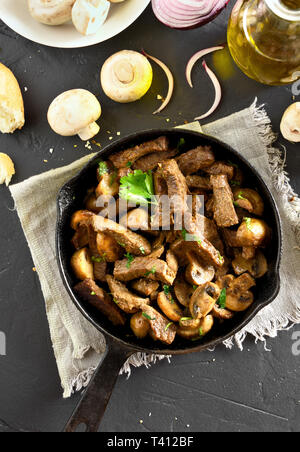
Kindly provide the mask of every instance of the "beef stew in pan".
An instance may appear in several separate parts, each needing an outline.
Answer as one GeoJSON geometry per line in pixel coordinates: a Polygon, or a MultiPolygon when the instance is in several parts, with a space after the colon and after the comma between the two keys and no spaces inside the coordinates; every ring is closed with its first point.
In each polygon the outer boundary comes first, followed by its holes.
{"type": "Polygon", "coordinates": [[[74,252],[71,261],[71,267],[78,281],[74,289],[81,299],[95,307],[117,327],[127,325],[138,339],[150,338],[168,345],[172,344],[177,335],[186,341],[199,341],[217,325],[232,319],[236,315],[250,308],[254,302],[256,281],[268,272],[268,264],[264,251],[270,244],[272,233],[264,216],[264,202],[256,188],[247,184],[247,177],[239,166],[232,162],[217,160],[213,148],[209,146],[199,146],[194,149],[188,149],[184,139],[180,139],[176,145],[164,136],[119,152],[100,162],[95,175],[94,185],[87,193],[82,209],[73,213],[70,227],[75,231],[72,241],[74,252]],[[164,197],[172,201],[167,210],[161,201],[164,197]]]}

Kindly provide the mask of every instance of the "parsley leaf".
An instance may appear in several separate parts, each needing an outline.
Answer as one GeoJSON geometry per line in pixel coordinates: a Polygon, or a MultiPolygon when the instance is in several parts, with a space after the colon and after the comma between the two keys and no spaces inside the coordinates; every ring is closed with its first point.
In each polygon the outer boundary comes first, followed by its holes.
{"type": "Polygon", "coordinates": [[[248,230],[252,231],[251,230],[252,219],[250,218],[245,217],[244,220],[248,229],[248,230]]]}
{"type": "Polygon", "coordinates": [[[163,287],[165,295],[169,295],[170,291],[170,286],[166,285],[163,286],[163,287]]]}
{"type": "Polygon", "coordinates": [[[108,173],[109,171],[108,172],[108,167],[106,162],[101,161],[99,164],[99,166],[98,171],[100,176],[102,176],[108,173]]]}
{"type": "Polygon", "coordinates": [[[133,174],[129,174],[129,175],[121,178],[120,183],[120,190],[119,195],[122,199],[138,204],[143,205],[147,205],[152,203],[155,195],[154,190],[153,177],[151,171],[145,173],[141,170],[135,170],[133,174]]]}
{"type": "Polygon", "coordinates": [[[128,253],[125,256],[127,259],[128,260],[127,265],[127,269],[130,269],[131,265],[134,260],[134,256],[132,254],[128,253]]]}
{"type": "Polygon", "coordinates": [[[230,185],[234,187],[235,186],[240,186],[241,184],[241,182],[233,180],[231,182],[230,180],[230,185]]]}
{"type": "Polygon", "coordinates": [[[217,302],[217,303],[221,309],[225,309],[226,308],[227,292],[226,288],[222,289],[220,296],[217,302]]]}
{"type": "Polygon", "coordinates": [[[151,318],[151,316],[150,316],[144,312],[142,314],[144,318],[147,318],[145,319],[153,321],[157,318],[151,318]]]}
{"type": "Polygon", "coordinates": [[[152,274],[155,275],[156,271],[156,267],[154,267],[150,270],[152,271],[148,271],[145,276],[146,277],[147,277],[152,274]]]}
{"type": "Polygon", "coordinates": [[[171,326],[172,324],[173,326],[173,322],[171,322],[166,326],[165,331],[166,332],[171,326]]]}
{"type": "Polygon", "coordinates": [[[134,164],[133,163],[129,161],[126,166],[128,167],[126,168],[132,168],[130,167],[134,164]]]}
{"type": "Polygon", "coordinates": [[[143,255],[145,255],[145,251],[144,247],[140,247],[140,250],[143,255]]]}

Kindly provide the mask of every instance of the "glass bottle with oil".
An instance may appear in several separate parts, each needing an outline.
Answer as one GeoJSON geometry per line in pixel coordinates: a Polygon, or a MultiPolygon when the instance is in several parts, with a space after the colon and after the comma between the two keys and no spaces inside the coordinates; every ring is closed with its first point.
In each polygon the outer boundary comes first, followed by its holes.
{"type": "Polygon", "coordinates": [[[292,83],[300,78],[300,0],[238,0],[233,10],[228,29],[228,43],[233,58],[237,64],[246,75],[262,83],[270,85],[283,85],[292,83]]]}

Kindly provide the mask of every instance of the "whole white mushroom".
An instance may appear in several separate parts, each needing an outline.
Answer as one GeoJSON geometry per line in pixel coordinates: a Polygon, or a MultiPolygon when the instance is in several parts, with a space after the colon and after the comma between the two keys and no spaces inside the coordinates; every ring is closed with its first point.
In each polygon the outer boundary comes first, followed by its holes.
{"type": "Polygon", "coordinates": [[[72,8],[76,0],[28,0],[28,5],[30,13],[35,20],[44,24],[54,26],[63,24],[71,20],[72,14],[72,8]]]}
{"type": "Polygon", "coordinates": [[[63,93],[56,98],[51,104],[48,111],[48,121],[52,129],[58,134],[62,136],[71,136],[78,135],[84,141],[89,140],[99,133],[100,128],[96,122],[101,117],[101,105],[95,96],[87,90],[79,89],[75,89],[63,93]]]}
{"type": "Polygon", "coordinates": [[[153,72],[152,67],[147,58],[140,53],[134,51],[124,50],[113,55],[105,62],[102,68],[100,77],[102,87],[106,95],[113,100],[120,103],[127,103],[136,101],[145,95],[150,88],[153,80],[153,72]]]}
{"type": "Polygon", "coordinates": [[[281,132],[284,138],[290,141],[295,143],[300,141],[300,102],[296,102],[288,107],[283,116],[281,123],[281,132]]]}
{"type": "Polygon", "coordinates": [[[107,18],[110,7],[110,2],[106,0],[76,0],[74,6],[72,10],[72,20],[75,27],[81,34],[86,35],[91,35],[97,33],[97,32],[103,24],[107,18]]]}

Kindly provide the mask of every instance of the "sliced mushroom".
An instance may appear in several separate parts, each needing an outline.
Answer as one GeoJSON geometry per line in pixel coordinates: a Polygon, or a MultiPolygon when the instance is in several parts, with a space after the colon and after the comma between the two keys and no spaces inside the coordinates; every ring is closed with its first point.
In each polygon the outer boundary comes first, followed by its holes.
{"type": "Polygon", "coordinates": [[[212,310],[216,302],[219,298],[221,292],[219,287],[215,284],[210,282],[203,285],[198,288],[194,293],[191,299],[189,307],[193,318],[200,319],[207,316],[212,310]]]}
{"type": "Polygon", "coordinates": [[[256,248],[254,247],[243,247],[242,252],[242,254],[243,258],[247,260],[252,259],[255,257],[256,252],[256,248]]]}
{"type": "Polygon", "coordinates": [[[97,246],[98,254],[107,262],[115,262],[121,258],[123,256],[124,252],[123,248],[120,246],[112,236],[99,232],[101,233],[97,233],[97,246]]]}
{"type": "Polygon", "coordinates": [[[119,192],[119,183],[116,176],[116,173],[107,173],[103,175],[102,175],[101,179],[95,191],[97,199],[98,198],[102,196],[105,197],[112,197],[116,196],[119,192]]]}
{"type": "Polygon", "coordinates": [[[248,290],[256,285],[255,280],[247,273],[245,273],[236,279],[232,282],[227,290],[226,305],[227,309],[234,312],[242,312],[246,310],[253,304],[254,300],[254,295],[248,290]]]}
{"type": "Polygon", "coordinates": [[[141,312],[135,314],[131,317],[130,326],[133,332],[138,339],[142,339],[146,338],[150,331],[150,327],[149,323],[145,318],[141,312]]]}
{"type": "Polygon", "coordinates": [[[85,210],[80,210],[76,212],[75,212],[72,217],[71,220],[71,228],[76,231],[80,225],[84,224],[86,225],[91,217],[94,215],[93,212],[92,212],[85,210]]]}
{"type": "Polygon", "coordinates": [[[216,303],[213,308],[212,313],[213,317],[217,318],[221,320],[231,320],[234,316],[233,312],[229,311],[228,309],[224,309],[222,308],[216,303]]]}
{"type": "Polygon", "coordinates": [[[217,279],[216,283],[219,287],[221,290],[225,288],[228,289],[231,285],[235,279],[236,278],[232,275],[228,274],[228,275],[223,276],[217,279]]]}
{"type": "Polygon", "coordinates": [[[250,291],[246,291],[237,295],[229,294],[227,294],[226,304],[227,308],[234,312],[242,312],[246,310],[253,304],[254,300],[254,295],[250,291]]]}
{"type": "Polygon", "coordinates": [[[179,267],[178,261],[174,253],[170,250],[168,250],[166,254],[166,261],[168,265],[168,266],[173,272],[177,274],[179,267]]]}
{"type": "Polygon", "coordinates": [[[180,327],[185,328],[200,328],[201,322],[203,320],[199,319],[194,319],[190,317],[182,317],[179,322],[180,327]]]}
{"type": "Polygon", "coordinates": [[[131,211],[126,215],[121,218],[120,223],[121,225],[134,231],[139,231],[137,230],[145,231],[149,231],[150,227],[149,220],[149,215],[147,210],[142,208],[138,208],[131,211]]]}
{"type": "Polygon", "coordinates": [[[171,320],[175,322],[177,322],[183,317],[183,313],[181,309],[177,303],[175,301],[170,292],[168,295],[164,292],[160,292],[158,296],[157,301],[158,305],[165,315],[171,320]]]}
{"type": "Polygon", "coordinates": [[[179,327],[177,330],[177,334],[181,337],[185,339],[192,340],[200,339],[209,333],[213,327],[214,323],[214,319],[212,315],[207,315],[207,316],[199,321],[199,326],[195,327],[179,327]]]}
{"type": "Polygon", "coordinates": [[[79,250],[80,249],[88,245],[89,244],[89,240],[88,231],[87,227],[83,224],[78,227],[72,239],[72,243],[75,249],[79,250]]]}
{"type": "Polygon", "coordinates": [[[108,15],[110,7],[110,2],[106,0],[76,0],[72,10],[72,20],[74,25],[78,32],[86,36],[88,36],[97,33],[98,31],[104,23],[108,15]]]}
{"type": "Polygon", "coordinates": [[[254,259],[246,259],[239,253],[233,261],[232,264],[235,274],[240,275],[244,273],[249,272],[253,277],[257,279],[263,277],[268,271],[268,267],[267,260],[262,252],[258,250],[255,255],[254,259]]]}
{"type": "Polygon", "coordinates": [[[83,281],[87,279],[94,279],[94,272],[93,263],[90,256],[89,251],[86,247],[82,249],[75,252],[71,259],[71,266],[77,278],[83,281]]]}
{"type": "Polygon", "coordinates": [[[246,247],[263,247],[267,245],[270,239],[271,235],[271,231],[267,224],[263,220],[251,218],[245,218],[239,228],[236,237],[240,245],[246,247]]]}
{"type": "Polygon", "coordinates": [[[92,193],[90,194],[89,194],[85,201],[85,207],[87,210],[92,212],[96,214],[100,213],[103,208],[104,207],[98,207],[97,204],[97,198],[95,194],[96,193],[92,193]]]}
{"type": "Polygon", "coordinates": [[[190,303],[191,298],[195,290],[193,287],[188,284],[182,279],[177,279],[175,282],[174,289],[176,297],[181,304],[186,307],[188,307],[190,303]]]}
{"type": "Polygon", "coordinates": [[[205,265],[200,262],[192,253],[188,253],[188,258],[190,262],[186,270],[185,277],[188,282],[192,285],[200,286],[213,280],[215,276],[215,270],[213,266],[205,265]]]}
{"type": "Polygon", "coordinates": [[[235,188],[233,191],[234,197],[234,201],[237,206],[246,210],[253,214],[258,216],[262,216],[264,212],[264,203],[262,198],[257,191],[251,189],[247,189],[235,188]]]}

